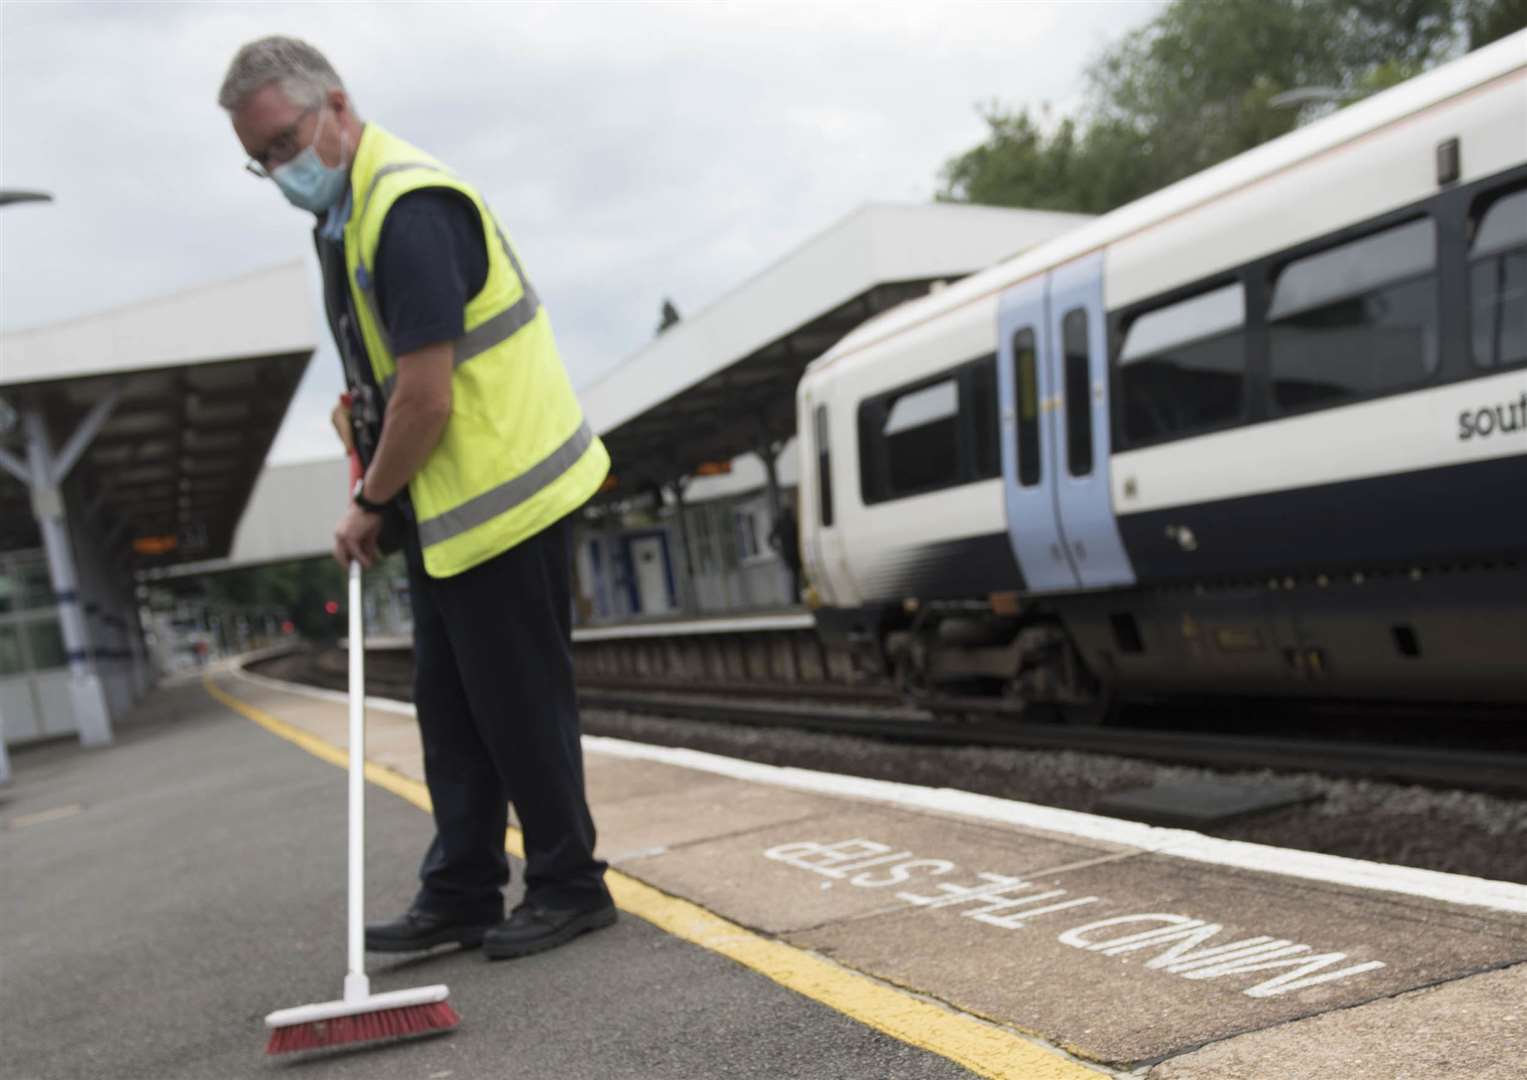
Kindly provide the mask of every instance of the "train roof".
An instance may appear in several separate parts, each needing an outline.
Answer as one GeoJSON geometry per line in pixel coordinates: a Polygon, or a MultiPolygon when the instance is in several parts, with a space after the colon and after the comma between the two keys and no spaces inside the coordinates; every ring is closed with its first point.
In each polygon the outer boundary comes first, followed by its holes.
{"type": "Polygon", "coordinates": [[[864,323],[806,368],[808,377],[903,331],[1000,292],[1011,285],[1182,215],[1250,184],[1341,147],[1372,132],[1527,68],[1527,30],[1523,30],[1403,83],[1118,208],[1048,242],[962,280],[937,293],[907,302],[864,323]]]}

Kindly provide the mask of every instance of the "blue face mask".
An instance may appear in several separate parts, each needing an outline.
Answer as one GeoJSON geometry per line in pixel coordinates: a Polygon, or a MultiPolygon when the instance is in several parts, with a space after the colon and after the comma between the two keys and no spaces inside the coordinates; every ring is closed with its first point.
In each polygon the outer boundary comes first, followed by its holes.
{"type": "MultiPolygon", "coordinates": [[[[325,113],[321,113],[312,144],[290,161],[272,170],[271,176],[289,202],[298,207],[314,213],[323,213],[337,203],[346,186],[349,165],[331,167],[324,164],[315,148],[322,129],[325,113]]],[[[343,157],[343,135],[340,149],[343,157]]]]}

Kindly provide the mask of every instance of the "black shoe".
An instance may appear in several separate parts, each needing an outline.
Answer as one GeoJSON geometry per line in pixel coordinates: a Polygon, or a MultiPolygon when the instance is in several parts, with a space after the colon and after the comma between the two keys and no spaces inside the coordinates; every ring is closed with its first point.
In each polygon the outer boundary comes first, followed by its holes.
{"type": "Polygon", "coordinates": [[[617,919],[617,909],[608,898],[603,904],[590,908],[550,908],[525,902],[516,907],[507,921],[488,931],[482,940],[485,955],[492,960],[514,958],[546,950],[563,944],[583,933],[613,925],[617,919]]]}
{"type": "Polygon", "coordinates": [[[469,948],[480,945],[484,934],[497,923],[465,921],[450,916],[440,915],[416,909],[411,909],[396,919],[388,922],[368,924],[365,929],[365,947],[367,951],[387,953],[411,952],[429,949],[439,945],[453,943],[469,948]]]}

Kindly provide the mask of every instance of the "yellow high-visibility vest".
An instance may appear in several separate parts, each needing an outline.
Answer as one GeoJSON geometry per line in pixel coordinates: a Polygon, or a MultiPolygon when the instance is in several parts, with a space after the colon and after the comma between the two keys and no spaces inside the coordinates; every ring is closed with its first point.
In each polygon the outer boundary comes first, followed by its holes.
{"type": "Polygon", "coordinates": [[[353,307],[375,380],[386,399],[395,385],[397,363],[378,312],[374,278],[375,258],[386,214],[396,200],[410,191],[431,187],[455,189],[469,198],[481,216],[489,265],[484,287],[465,304],[463,336],[455,341],[451,415],[439,444],[409,483],[426,570],[432,577],[449,577],[484,562],[546,528],[585,503],[600,487],[609,470],[609,454],[587,423],[559,355],[546,309],[540,304],[509,241],[478,192],[435,159],[369,122],[365,127],[350,174],[351,215],[344,231],[345,262],[353,307]]]}

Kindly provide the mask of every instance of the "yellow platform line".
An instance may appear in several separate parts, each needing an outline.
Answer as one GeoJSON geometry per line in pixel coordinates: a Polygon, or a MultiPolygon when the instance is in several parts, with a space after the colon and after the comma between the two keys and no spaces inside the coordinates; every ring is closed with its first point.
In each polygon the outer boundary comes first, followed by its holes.
{"type": "MultiPolygon", "coordinates": [[[[978,1075],[999,1080],[1091,1080],[1107,1074],[1075,1062],[1001,1027],[933,1003],[780,941],[761,936],[684,899],[674,897],[611,868],[605,879],[618,906],[676,937],[733,960],[787,988],[900,1041],[955,1062],[978,1075]]],[[[213,698],[276,735],[334,765],[347,766],[347,751],[232,696],[204,675],[203,684],[213,698]]],[[[425,784],[370,761],[364,766],[367,780],[428,812],[432,807],[425,784]]],[[[523,858],[521,833],[511,826],[506,837],[506,851],[523,858]]]]}

